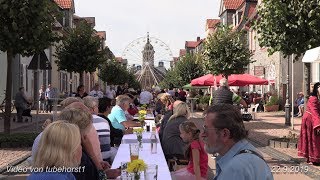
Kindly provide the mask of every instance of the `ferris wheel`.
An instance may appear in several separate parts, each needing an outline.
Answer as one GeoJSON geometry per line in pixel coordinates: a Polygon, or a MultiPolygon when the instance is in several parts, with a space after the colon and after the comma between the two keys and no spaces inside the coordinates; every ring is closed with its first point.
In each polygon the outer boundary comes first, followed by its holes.
{"type": "MultiPolygon", "coordinates": [[[[128,65],[130,66],[134,66],[141,65],[142,67],[143,59],[143,54],[142,52],[147,42],[148,35],[144,37],[141,37],[134,40],[127,45],[123,52],[122,57],[123,59],[127,59],[128,65]]],[[[163,62],[163,64],[166,69],[170,68],[170,61],[173,61],[173,57],[172,52],[168,45],[159,39],[154,37],[149,37],[150,44],[153,46],[154,50],[154,55],[150,54],[147,55],[151,56],[155,56],[151,58],[155,59],[154,60],[154,65],[156,68],[159,64],[159,62],[163,62]]],[[[147,59],[150,59],[151,57],[147,57],[147,59]]]]}

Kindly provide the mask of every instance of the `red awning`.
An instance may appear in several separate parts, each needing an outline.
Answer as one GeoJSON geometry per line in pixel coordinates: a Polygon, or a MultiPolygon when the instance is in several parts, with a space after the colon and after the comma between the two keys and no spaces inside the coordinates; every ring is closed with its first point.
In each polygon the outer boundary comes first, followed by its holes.
{"type": "MultiPolygon", "coordinates": [[[[228,77],[228,82],[229,86],[237,86],[256,85],[266,85],[268,84],[268,80],[263,79],[249,74],[233,74],[228,77]]],[[[219,81],[222,79],[222,75],[215,76],[211,74],[208,74],[203,76],[192,80],[191,83],[192,86],[212,86],[214,85],[214,81],[216,81],[216,84],[219,85],[219,81]]]]}

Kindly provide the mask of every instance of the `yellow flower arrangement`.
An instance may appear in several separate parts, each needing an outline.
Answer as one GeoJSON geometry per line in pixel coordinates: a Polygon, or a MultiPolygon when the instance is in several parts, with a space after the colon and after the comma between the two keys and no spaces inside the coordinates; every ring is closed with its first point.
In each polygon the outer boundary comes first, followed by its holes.
{"type": "Polygon", "coordinates": [[[132,173],[138,173],[138,172],[146,170],[147,165],[146,164],[143,160],[139,159],[135,160],[134,160],[128,163],[127,170],[127,172],[132,173]]]}
{"type": "Polygon", "coordinates": [[[142,134],[144,130],[143,128],[136,128],[138,129],[133,129],[133,132],[138,134],[142,134]]]}
{"type": "Polygon", "coordinates": [[[138,114],[139,112],[139,116],[143,116],[147,114],[147,111],[145,110],[139,110],[138,114]]]}

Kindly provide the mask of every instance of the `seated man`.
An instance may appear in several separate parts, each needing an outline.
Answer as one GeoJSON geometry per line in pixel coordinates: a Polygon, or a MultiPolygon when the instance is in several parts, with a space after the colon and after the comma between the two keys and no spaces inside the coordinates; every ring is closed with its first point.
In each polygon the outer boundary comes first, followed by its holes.
{"type": "Polygon", "coordinates": [[[119,95],[116,99],[116,106],[113,107],[110,114],[109,113],[108,117],[111,122],[113,127],[120,130],[124,131],[130,127],[137,127],[141,125],[139,122],[137,122],[129,120],[126,119],[125,111],[127,111],[130,103],[132,99],[125,95],[119,95]]]}
{"type": "Polygon", "coordinates": [[[297,117],[302,117],[304,112],[304,94],[301,92],[299,92],[298,95],[298,97],[295,101],[295,107],[297,108],[298,112],[298,113],[294,115],[297,117]]]}
{"type": "Polygon", "coordinates": [[[123,131],[119,129],[117,129],[113,127],[111,122],[108,118],[107,116],[110,114],[111,108],[111,102],[112,100],[108,98],[104,97],[105,98],[99,98],[99,112],[98,116],[102,117],[103,118],[108,121],[110,128],[110,142],[111,148],[115,146],[119,146],[121,144],[121,140],[123,136],[123,131]]]}
{"type": "Polygon", "coordinates": [[[98,134],[98,136],[100,144],[101,153],[103,160],[108,162],[112,162],[117,153],[117,149],[111,147],[110,134],[110,126],[107,120],[103,118],[98,116],[98,107],[99,102],[97,98],[91,96],[87,96],[83,98],[84,102],[85,105],[90,109],[92,116],[93,121],[93,125],[98,134]]]}

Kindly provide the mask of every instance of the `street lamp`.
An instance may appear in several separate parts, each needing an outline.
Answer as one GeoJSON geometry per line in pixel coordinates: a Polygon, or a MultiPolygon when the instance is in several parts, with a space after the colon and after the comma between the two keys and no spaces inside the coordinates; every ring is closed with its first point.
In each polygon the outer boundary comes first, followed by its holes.
{"type": "Polygon", "coordinates": [[[286,84],[287,82],[286,95],[285,111],[285,125],[290,126],[291,126],[291,122],[290,109],[291,106],[289,102],[289,77],[290,63],[289,59],[290,59],[288,55],[287,73],[287,80],[286,84]]]}

